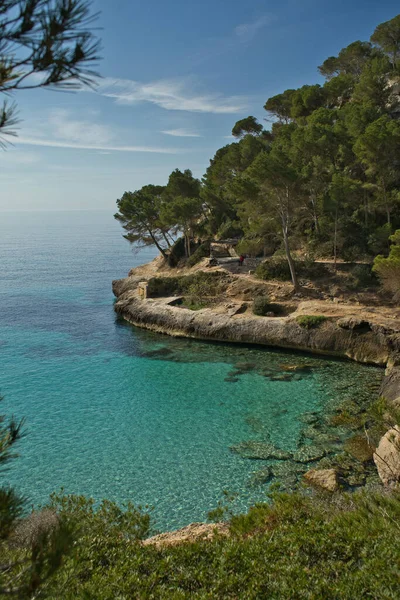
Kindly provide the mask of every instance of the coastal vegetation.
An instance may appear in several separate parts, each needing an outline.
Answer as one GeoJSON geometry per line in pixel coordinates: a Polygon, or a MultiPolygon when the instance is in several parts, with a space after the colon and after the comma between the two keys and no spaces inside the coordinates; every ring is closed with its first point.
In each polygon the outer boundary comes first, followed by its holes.
{"type": "MultiPolygon", "coordinates": [[[[134,192],[125,192],[117,202],[118,210],[115,216],[126,230],[125,237],[132,243],[156,246],[173,265],[186,256],[191,266],[206,253],[206,246],[197,254],[196,248],[205,240],[239,238],[238,251],[249,256],[270,258],[255,272],[260,278],[290,279],[297,290],[302,270],[311,270],[315,259],[330,259],[337,266],[338,261],[360,262],[369,277],[373,260],[377,254],[375,273],[383,280],[389,279],[384,273],[389,264],[381,261],[389,254],[390,238],[400,227],[400,122],[400,15],[378,26],[369,41],[355,41],[334,56],[326,59],[319,69],[326,82],[322,84],[306,84],[298,89],[285,90],[265,102],[267,129],[252,116],[241,119],[233,126],[232,133],[235,141],[217,150],[201,181],[195,178],[190,170],[172,172],[165,186],[147,185],[134,192]],[[179,253],[173,242],[181,234],[184,239],[183,252],[179,253]]],[[[390,259],[393,266],[395,248],[390,259]]]]}

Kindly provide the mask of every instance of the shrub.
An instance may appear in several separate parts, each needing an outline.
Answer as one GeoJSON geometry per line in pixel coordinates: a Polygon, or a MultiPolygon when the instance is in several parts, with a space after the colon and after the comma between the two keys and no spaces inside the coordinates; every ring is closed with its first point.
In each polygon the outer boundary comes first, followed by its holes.
{"type": "Polygon", "coordinates": [[[215,296],[221,293],[227,279],[227,274],[213,271],[211,272],[198,271],[198,272],[185,276],[171,277],[153,277],[148,282],[148,297],[164,297],[189,294],[194,297],[201,298],[207,296],[215,296]]]}
{"type": "Polygon", "coordinates": [[[370,265],[364,264],[360,264],[355,266],[351,273],[351,278],[348,287],[353,290],[375,286],[377,283],[377,279],[375,275],[372,271],[370,265]]]}
{"type": "Polygon", "coordinates": [[[389,292],[393,293],[395,299],[399,296],[400,284],[400,228],[390,238],[392,244],[389,257],[385,258],[384,256],[380,255],[377,256],[374,261],[373,270],[377,275],[384,289],[389,292]]]}
{"type": "Polygon", "coordinates": [[[253,306],[253,314],[260,316],[265,316],[269,313],[274,313],[274,315],[282,315],[286,314],[285,307],[279,304],[269,302],[268,297],[259,296],[254,299],[253,306]]]}
{"type": "Polygon", "coordinates": [[[199,262],[204,258],[208,257],[210,254],[210,240],[207,240],[201,244],[188,259],[186,263],[188,267],[192,267],[199,262]]]}
{"type": "MultiPolygon", "coordinates": [[[[256,277],[265,280],[272,280],[291,281],[291,276],[289,266],[285,257],[281,257],[276,255],[275,256],[263,262],[256,268],[255,273],[256,277]]],[[[313,278],[325,277],[330,274],[328,268],[325,264],[315,262],[312,258],[307,258],[303,261],[295,260],[295,269],[298,277],[313,278]]]]}
{"type": "Polygon", "coordinates": [[[76,519],[80,533],[76,541],[76,551],[67,557],[59,574],[52,578],[46,590],[48,600],[87,598],[107,599],[112,598],[189,598],[195,600],[210,598],[273,598],[277,600],[292,598],[315,598],[351,600],[358,598],[398,598],[398,572],[396,568],[399,550],[398,524],[400,516],[400,498],[399,491],[385,494],[321,495],[306,496],[282,494],[273,496],[271,504],[256,504],[247,514],[232,518],[229,536],[216,535],[213,539],[158,547],[132,542],[141,538],[145,527],[136,532],[139,517],[105,513],[100,515],[77,508],[70,516],[76,519]],[[115,525],[110,527],[111,518],[115,525]]]}
{"type": "Polygon", "coordinates": [[[284,281],[290,281],[291,277],[289,266],[286,259],[282,257],[273,257],[259,264],[255,271],[255,275],[260,279],[265,280],[269,280],[276,279],[284,281]]]}
{"type": "Polygon", "coordinates": [[[251,257],[256,257],[262,255],[264,248],[265,244],[264,240],[259,238],[249,239],[243,238],[237,245],[236,250],[237,254],[241,255],[241,254],[250,256],[251,257]]]}
{"type": "Polygon", "coordinates": [[[148,286],[147,291],[148,297],[164,297],[177,295],[180,293],[180,289],[181,283],[180,284],[181,277],[152,277],[148,282],[148,286]]]}
{"type": "Polygon", "coordinates": [[[296,318],[296,322],[303,328],[309,329],[318,327],[318,326],[328,319],[326,317],[322,315],[302,315],[297,317],[296,318]]]}
{"type": "Polygon", "coordinates": [[[168,262],[169,266],[173,268],[176,267],[180,260],[185,257],[185,241],[183,237],[178,238],[171,248],[168,257],[168,262]]]}
{"type": "Polygon", "coordinates": [[[270,303],[268,298],[260,296],[255,298],[253,303],[253,307],[252,309],[254,314],[260,316],[264,316],[269,312],[271,312],[270,303]]]}

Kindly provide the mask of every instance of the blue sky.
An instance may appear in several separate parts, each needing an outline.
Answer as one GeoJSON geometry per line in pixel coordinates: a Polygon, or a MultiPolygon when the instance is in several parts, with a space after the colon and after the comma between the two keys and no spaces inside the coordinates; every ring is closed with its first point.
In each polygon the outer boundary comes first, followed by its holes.
{"type": "Polygon", "coordinates": [[[233,124],[250,113],[262,120],[266,115],[262,108],[267,98],[288,88],[322,81],[316,68],[325,59],[356,39],[367,40],[377,24],[393,17],[399,12],[399,2],[370,0],[301,0],[264,1],[206,0],[197,3],[181,0],[96,0],[93,8],[101,11],[99,22],[104,57],[99,66],[103,78],[96,92],[61,93],[46,90],[22,91],[15,96],[21,115],[18,141],[0,156],[0,210],[30,210],[107,209],[113,214],[116,200],[127,190],[134,190],[147,183],[164,184],[173,168],[190,168],[198,178],[204,173],[210,159],[218,148],[231,141],[229,137],[233,124]]]}

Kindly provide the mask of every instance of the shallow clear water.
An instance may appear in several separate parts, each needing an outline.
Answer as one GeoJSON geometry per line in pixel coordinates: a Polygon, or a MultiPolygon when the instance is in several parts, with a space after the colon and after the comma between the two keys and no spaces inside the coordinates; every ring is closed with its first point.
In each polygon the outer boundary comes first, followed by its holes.
{"type": "Polygon", "coordinates": [[[238,511],[265,497],[268,485],[251,485],[252,475],[266,463],[248,460],[230,451],[230,446],[248,440],[267,440],[280,447],[294,452],[300,442],[303,425],[299,418],[305,412],[325,412],[344,399],[373,389],[381,375],[381,370],[350,363],[261,349],[175,339],[138,330],[115,318],[110,280],[125,276],[132,265],[147,262],[155,253],[133,254],[110,213],[86,212],[0,214],[0,389],[5,398],[2,411],[27,417],[27,436],[19,443],[20,458],[3,477],[36,504],[45,502],[49,494],[63,486],[66,492],[154,506],[155,525],[162,530],[205,519],[208,511],[216,506],[224,490],[238,494],[234,506],[238,511]],[[285,377],[287,366],[302,363],[307,369],[293,377],[285,377]]]}

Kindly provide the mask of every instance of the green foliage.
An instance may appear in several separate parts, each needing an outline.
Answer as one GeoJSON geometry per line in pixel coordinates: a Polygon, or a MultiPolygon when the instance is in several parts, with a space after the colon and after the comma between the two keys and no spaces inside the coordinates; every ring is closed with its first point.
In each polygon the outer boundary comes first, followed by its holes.
{"type": "Polygon", "coordinates": [[[255,276],[263,280],[270,280],[277,279],[282,281],[286,281],[290,280],[290,270],[287,262],[284,258],[278,257],[272,257],[272,258],[262,262],[257,267],[255,271],[255,276]]]}
{"type": "Polygon", "coordinates": [[[374,261],[373,270],[377,275],[384,289],[390,292],[394,295],[394,299],[398,297],[400,288],[400,230],[397,230],[394,235],[390,237],[392,244],[389,255],[386,259],[382,254],[377,256],[374,261]]]}
{"type": "Polygon", "coordinates": [[[244,254],[242,255],[247,255],[251,257],[256,257],[263,253],[266,244],[263,238],[257,237],[259,238],[242,238],[236,247],[236,251],[239,255],[244,254]]]}
{"type": "Polygon", "coordinates": [[[165,189],[163,186],[147,185],[134,192],[125,192],[121,198],[117,200],[118,211],[114,216],[122,225],[123,229],[127,232],[124,236],[130,243],[135,244],[139,247],[144,246],[155,245],[162,254],[166,257],[166,242],[168,246],[168,241],[165,236],[166,229],[160,217],[160,213],[163,205],[163,194],[165,189]]]}
{"type": "Polygon", "coordinates": [[[85,513],[81,527],[79,510],[76,516],[77,527],[83,531],[76,544],[76,551],[66,559],[65,565],[46,587],[46,597],[51,600],[85,598],[108,600],[115,597],[128,598],[242,598],[250,600],[260,598],[318,598],[351,600],[364,597],[396,598],[398,589],[398,573],[396,568],[399,550],[398,524],[400,516],[400,494],[395,491],[391,494],[355,494],[351,496],[311,496],[274,494],[270,503],[256,505],[245,515],[232,517],[230,537],[217,536],[212,540],[159,547],[143,546],[128,539],[122,526],[105,535],[97,523],[86,519],[85,513]]]}
{"type": "Polygon", "coordinates": [[[301,315],[296,318],[296,322],[303,328],[308,329],[318,328],[321,324],[327,320],[327,317],[320,315],[301,315]]]}
{"type": "Polygon", "coordinates": [[[214,296],[220,292],[227,277],[224,273],[212,271],[211,272],[199,271],[190,275],[175,277],[155,277],[148,280],[148,297],[160,297],[182,295],[188,294],[200,296],[214,296]]]}
{"type": "MultiPolygon", "coordinates": [[[[387,250],[387,239],[400,225],[400,127],[398,118],[399,36],[399,16],[379,25],[369,41],[356,40],[328,59],[318,68],[327,79],[324,85],[303,85],[297,89],[289,89],[268,99],[264,107],[274,122],[268,132],[251,116],[239,120],[232,129],[238,140],[217,150],[201,182],[195,179],[189,170],[172,172],[152,229],[152,236],[164,250],[168,237],[183,232],[188,257],[192,250],[190,241],[196,237],[209,238],[243,237],[239,251],[249,255],[272,254],[278,247],[284,251],[287,265],[265,264],[257,269],[261,278],[291,280],[295,289],[299,288],[299,277],[316,277],[319,266],[313,265],[306,269],[294,259],[294,250],[332,258],[335,265],[341,260],[352,262],[368,259],[387,250]]],[[[138,232],[145,243],[155,243],[146,229],[138,232]]],[[[352,278],[349,284],[355,290],[366,276],[352,278]]]]}
{"type": "Polygon", "coordinates": [[[252,309],[254,314],[258,316],[265,316],[269,313],[273,313],[275,317],[276,316],[282,315],[286,314],[286,310],[282,305],[275,303],[271,303],[267,297],[257,296],[254,300],[252,309]]]}
{"type": "Polygon", "coordinates": [[[202,259],[210,256],[210,241],[208,240],[200,244],[200,245],[187,260],[186,264],[188,267],[192,267],[202,260],[202,259]]]}
{"type": "Polygon", "coordinates": [[[257,122],[256,118],[252,116],[239,120],[234,126],[232,130],[232,136],[239,138],[245,135],[251,134],[254,135],[258,135],[263,131],[263,126],[257,122]]]}
{"type": "Polygon", "coordinates": [[[361,264],[355,266],[351,273],[352,280],[350,284],[350,287],[355,290],[373,287],[377,286],[377,280],[374,274],[371,270],[371,265],[366,265],[361,264]]]}
{"type": "Polygon", "coordinates": [[[359,77],[361,74],[364,66],[372,54],[372,47],[370,43],[366,42],[356,41],[344,48],[340,51],[338,57],[328,57],[318,69],[322,75],[330,79],[336,76],[345,75],[349,75],[355,77],[359,77]]]}
{"type": "Polygon", "coordinates": [[[269,312],[271,311],[269,298],[260,296],[256,297],[253,303],[253,307],[252,309],[254,314],[260,316],[264,316],[269,312]]]}
{"type": "Polygon", "coordinates": [[[371,37],[371,41],[382,49],[386,53],[390,56],[393,68],[397,67],[397,63],[400,53],[400,15],[398,15],[392,19],[377,26],[371,37]]]}

